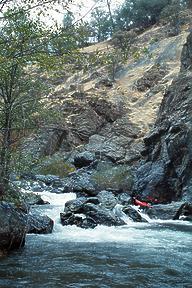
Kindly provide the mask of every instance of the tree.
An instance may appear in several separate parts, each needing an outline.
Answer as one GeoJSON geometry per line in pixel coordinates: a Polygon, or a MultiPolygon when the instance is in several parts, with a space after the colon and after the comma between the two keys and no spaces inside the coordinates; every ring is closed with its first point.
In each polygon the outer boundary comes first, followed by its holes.
{"type": "Polygon", "coordinates": [[[111,35],[115,29],[115,23],[114,25],[113,15],[111,9],[111,0],[106,0],[108,9],[109,16],[111,24],[111,30],[112,28],[111,35]]]}
{"type": "Polygon", "coordinates": [[[49,46],[53,39],[59,38],[55,28],[51,28],[45,29],[40,20],[42,14],[44,17],[58,4],[64,8],[72,1],[68,0],[61,1],[59,0],[22,0],[18,1],[10,0],[2,0],[0,3],[0,63],[1,67],[0,74],[0,184],[7,190],[9,182],[11,159],[14,145],[27,129],[33,129],[36,125],[36,120],[45,105],[45,99],[42,98],[42,89],[46,89],[39,76],[39,68],[41,72],[54,67],[59,63],[63,63],[63,58],[58,58],[58,54],[49,46]]]}
{"type": "Polygon", "coordinates": [[[161,12],[165,7],[171,3],[171,0],[135,0],[136,1],[130,0],[125,0],[125,1],[119,10],[120,11],[116,11],[116,16],[115,18],[118,30],[119,29],[129,29],[133,27],[146,27],[150,25],[152,25],[159,21],[159,19],[161,12]]]}
{"type": "MultiPolygon", "coordinates": [[[[22,0],[18,1],[12,0],[0,0],[0,12],[3,13],[7,11],[7,9],[12,8],[14,7],[16,10],[12,9],[12,14],[18,13],[17,12],[17,11],[18,8],[23,9],[24,12],[28,12],[33,10],[37,10],[39,14],[44,14],[53,9],[57,10],[57,5],[55,4],[59,4],[61,8],[65,9],[67,8],[69,4],[73,2],[72,0],[66,0],[62,1],[58,0],[22,0]]],[[[6,16],[4,15],[0,17],[0,20],[4,18],[6,16]]]]}
{"type": "Polygon", "coordinates": [[[39,82],[35,76],[35,72],[30,71],[30,67],[32,70],[32,64],[37,64],[39,62],[46,52],[45,48],[46,46],[43,37],[43,31],[40,24],[29,19],[23,9],[15,10],[13,14],[13,10],[9,10],[4,15],[3,25],[0,29],[0,63],[1,67],[0,74],[0,111],[1,145],[0,158],[1,162],[0,173],[1,182],[6,188],[9,184],[10,166],[12,147],[16,139],[22,130],[30,128],[32,124],[34,114],[40,106],[39,87],[39,82]]]}
{"type": "Polygon", "coordinates": [[[111,34],[111,24],[110,20],[109,15],[107,12],[102,9],[98,8],[95,8],[91,14],[90,26],[92,30],[92,36],[96,37],[96,38],[98,42],[106,40],[111,34]]]}
{"type": "Polygon", "coordinates": [[[68,12],[64,13],[63,22],[63,28],[65,29],[69,29],[73,24],[75,18],[72,12],[70,11],[66,11],[68,12]]]}

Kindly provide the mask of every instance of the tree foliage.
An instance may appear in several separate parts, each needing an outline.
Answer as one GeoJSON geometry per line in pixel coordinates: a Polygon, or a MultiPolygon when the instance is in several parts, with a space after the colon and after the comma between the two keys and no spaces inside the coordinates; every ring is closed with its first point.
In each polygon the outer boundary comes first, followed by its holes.
{"type": "Polygon", "coordinates": [[[26,12],[21,9],[15,10],[9,9],[4,15],[3,25],[0,29],[0,63],[1,67],[0,74],[0,118],[1,140],[1,180],[4,184],[8,182],[11,157],[11,150],[13,145],[21,131],[29,128],[32,124],[34,116],[40,106],[40,100],[39,96],[40,86],[40,82],[30,68],[32,65],[37,65],[42,56],[44,57],[46,50],[45,40],[43,36],[43,31],[40,25],[40,23],[30,20],[26,12]]]}
{"type": "Polygon", "coordinates": [[[155,0],[134,0],[136,1],[129,0],[125,0],[123,4],[120,9],[116,12],[116,25],[117,25],[119,29],[130,29],[130,27],[146,27],[156,23],[159,19],[162,10],[169,4],[170,4],[171,0],[161,0],[163,1],[155,0]]]}
{"type": "Polygon", "coordinates": [[[20,139],[27,130],[35,128],[37,123],[37,118],[45,106],[45,100],[42,96],[42,90],[45,96],[45,87],[44,83],[41,79],[39,71],[42,72],[56,67],[57,63],[62,62],[62,58],[58,60],[58,56],[50,45],[51,41],[57,38],[56,31],[49,28],[46,28],[40,20],[40,15],[46,4],[52,4],[60,1],[18,1],[14,7],[15,1],[2,1],[0,8],[3,13],[1,18],[0,35],[0,63],[1,67],[0,72],[0,183],[7,187],[9,182],[11,158],[15,143],[20,139]],[[36,6],[38,13],[37,15],[31,14],[31,12],[36,6]]]}
{"type": "Polygon", "coordinates": [[[91,14],[91,16],[90,27],[92,32],[91,36],[95,38],[98,42],[106,40],[111,34],[111,23],[110,18],[108,13],[102,9],[97,7],[98,8],[95,8],[91,14]]]}

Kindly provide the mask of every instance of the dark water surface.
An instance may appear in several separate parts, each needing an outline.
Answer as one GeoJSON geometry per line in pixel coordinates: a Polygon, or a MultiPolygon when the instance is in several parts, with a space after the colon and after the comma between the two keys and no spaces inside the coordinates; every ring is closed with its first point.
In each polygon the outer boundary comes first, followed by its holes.
{"type": "Polygon", "coordinates": [[[127,228],[111,228],[99,227],[96,231],[88,230],[81,232],[79,228],[79,242],[76,234],[76,242],[73,235],[69,240],[70,234],[74,234],[75,226],[66,236],[66,240],[63,232],[63,239],[55,236],[54,234],[50,236],[38,236],[32,235],[28,236],[26,246],[22,251],[14,253],[0,262],[0,287],[8,287],[12,288],[19,287],[49,288],[56,287],[76,288],[81,287],[119,287],[160,287],[165,288],[167,287],[192,288],[192,253],[191,230],[192,226],[188,225],[174,225],[170,223],[166,225],[160,224],[127,228]],[[95,238],[95,243],[92,237],[90,237],[91,232],[95,238]],[[114,239],[116,233],[116,242],[112,239],[114,239]]]}

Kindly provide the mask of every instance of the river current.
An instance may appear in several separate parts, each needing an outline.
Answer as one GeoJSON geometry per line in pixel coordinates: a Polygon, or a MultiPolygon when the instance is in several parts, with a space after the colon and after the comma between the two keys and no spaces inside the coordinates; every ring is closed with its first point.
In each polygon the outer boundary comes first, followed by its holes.
{"type": "Polygon", "coordinates": [[[59,213],[63,211],[65,202],[75,198],[75,194],[55,194],[46,192],[42,194],[42,198],[49,201],[52,205],[46,205],[41,207],[35,208],[54,219],[55,223],[53,234],[47,235],[27,235],[25,247],[21,250],[13,253],[6,258],[0,260],[0,288],[19,288],[23,287],[32,288],[78,288],[82,287],[107,288],[143,288],[147,287],[156,288],[170,288],[174,287],[183,288],[192,288],[192,224],[188,222],[176,221],[164,221],[158,220],[147,223],[133,223],[128,220],[127,225],[120,227],[109,227],[99,226],[94,229],[83,229],[72,226],[64,227],[59,223],[59,213]]]}

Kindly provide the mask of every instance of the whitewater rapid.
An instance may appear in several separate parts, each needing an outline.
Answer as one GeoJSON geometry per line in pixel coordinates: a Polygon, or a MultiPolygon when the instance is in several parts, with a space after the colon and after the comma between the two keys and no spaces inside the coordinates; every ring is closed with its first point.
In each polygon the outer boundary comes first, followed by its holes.
{"type": "MultiPolygon", "coordinates": [[[[60,212],[64,211],[65,204],[67,201],[76,199],[76,193],[57,194],[44,191],[38,193],[42,198],[44,200],[49,202],[50,204],[45,205],[36,207],[38,211],[54,220],[54,226],[53,233],[49,235],[42,235],[38,237],[50,238],[54,238],[54,241],[77,242],[119,242],[136,244],[142,241],[142,245],[149,245],[156,246],[164,244],[166,245],[166,238],[171,239],[173,231],[177,230],[181,226],[185,226],[192,230],[192,224],[189,222],[170,220],[150,219],[148,215],[142,212],[139,207],[133,206],[132,207],[139,212],[141,216],[148,221],[144,223],[133,222],[126,214],[122,212],[122,206],[118,205],[114,208],[116,215],[120,217],[127,224],[119,227],[110,227],[99,225],[94,229],[84,229],[74,226],[63,226],[60,222],[60,212]],[[159,228],[162,226],[170,228],[163,231],[159,228]]],[[[176,235],[173,237],[177,237],[176,235]]],[[[174,243],[175,246],[175,240],[174,243]]]]}
{"type": "Polygon", "coordinates": [[[166,288],[192,288],[191,264],[192,254],[192,226],[189,222],[153,220],[149,223],[133,223],[122,211],[122,206],[115,206],[115,212],[120,214],[127,224],[119,227],[114,227],[98,226],[93,229],[84,229],[74,226],[62,226],[60,223],[60,212],[63,212],[66,201],[72,200],[76,198],[75,193],[63,194],[56,194],[48,192],[40,192],[41,197],[50,203],[50,205],[37,206],[30,207],[41,213],[47,215],[53,219],[55,223],[53,233],[42,235],[29,234],[26,238],[26,244],[23,250],[17,251],[6,258],[0,261],[0,287],[7,288],[83,288],[166,288]]]}

